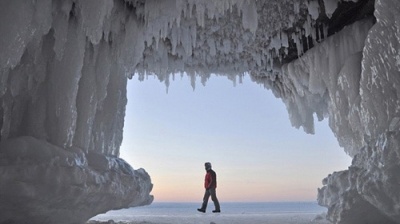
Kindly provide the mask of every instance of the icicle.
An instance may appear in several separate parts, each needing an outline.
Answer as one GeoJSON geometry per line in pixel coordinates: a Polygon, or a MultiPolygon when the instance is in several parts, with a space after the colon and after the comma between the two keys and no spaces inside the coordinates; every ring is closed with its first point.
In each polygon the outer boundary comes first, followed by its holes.
{"type": "Polygon", "coordinates": [[[300,2],[299,1],[295,1],[293,2],[294,12],[297,14],[301,13],[300,12],[300,2]]]}
{"type": "Polygon", "coordinates": [[[288,36],[286,32],[281,32],[281,42],[283,47],[289,47],[289,40],[288,36]]]}
{"type": "Polygon", "coordinates": [[[296,32],[294,39],[295,45],[296,43],[297,55],[299,56],[303,53],[303,49],[301,41],[301,36],[299,32],[296,32]]]}
{"type": "Polygon", "coordinates": [[[319,15],[319,5],[318,1],[314,0],[312,0],[312,1],[308,3],[308,10],[309,14],[313,20],[314,20],[318,19],[319,15]]]}
{"type": "Polygon", "coordinates": [[[190,26],[190,32],[191,30],[190,34],[191,40],[191,45],[193,49],[196,48],[197,40],[197,26],[193,25],[194,26],[190,26]]]}
{"type": "Polygon", "coordinates": [[[324,38],[325,40],[328,36],[328,25],[327,27],[324,23],[323,26],[324,38]]]}
{"type": "Polygon", "coordinates": [[[204,21],[205,15],[205,6],[203,4],[199,3],[197,4],[196,5],[196,14],[197,24],[202,27],[204,27],[205,19],[204,21]]]}
{"type": "Polygon", "coordinates": [[[315,43],[317,38],[317,36],[318,28],[314,25],[313,27],[312,25],[311,31],[311,35],[313,43],[315,43]]]}
{"type": "Polygon", "coordinates": [[[311,16],[309,16],[308,15],[307,20],[303,25],[303,27],[305,31],[305,35],[306,37],[310,36],[310,35],[312,31],[312,25],[311,16]]]}
{"type": "Polygon", "coordinates": [[[171,30],[171,40],[172,50],[171,54],[174,55],[176,54],[176,49],[178,42],[178,38],[179,34],[178,33],[179,31],[177,27],[175,26],[173,26],[171,30]]]}
{"type": "Polygon", "coordinates": [[[83,30],[85,31],[86,35],[91,41],[94,44],[98,44],[103,35],[103,28],[104,20],[110,16],[113,5],[113,1],[103,0],[85,0],[83,1],[77,1],[81,9],[82,22],[83,30]]]}
{"type": "Polygon", "coordinates": [[[325,12],[328,18],[331,18],[338,5],[338,0],[324,0],[325,12]]]}
{"type": "Polygon", "coordinates": [[[241,10],[242,14],[242,20],[243,28],[248,29],[249,29],[254,35],[256,31],[258,26],[258,17],[256,5],[255,1],[251,1],[250,3],[246,4],[244,4],[241,10]]]}
{"type": "Polygon", "coordinates": [[[223,39],[223,51],[225,54],[229,54],[231,50],[231,42],[229,40],[225,39],[224,41],[223,39]]]}
{"type": "Polygon", "coordinates": [[[207,39],[207,43],[209,47],[210,51],[209,49],[209,54],[212,56],[216,56],[216,48],[214,39],[211,37],[207,39]]]}

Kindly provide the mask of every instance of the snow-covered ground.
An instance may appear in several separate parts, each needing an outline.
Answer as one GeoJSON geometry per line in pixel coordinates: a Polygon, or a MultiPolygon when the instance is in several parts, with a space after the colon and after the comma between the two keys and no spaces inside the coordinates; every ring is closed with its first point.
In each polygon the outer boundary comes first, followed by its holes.
{"type": "Polygon", "coordinates": [[[95,224],[106,223],[110,224],[114,223],[123,223],[136,224],[140,223],[155,224],[213,224],[241,224],[245,223],[258,224],[278,224],[282,223],[289,224],[307,224],[312,223],[325,224],[329,223],[325,218],[326,209],[317,205],[316,202],[281,202],[259,203],[229,203],[221,204],[222,213],[212,213],[213,206],[210,201],[207,213],[200,213],[196,211],[198,204],[194,203],[155,203],[149,206],[111,211],[92,218],[88,223],[95,224]]]}
{"type": "Polygon", "coordinates": [[[138,221],[110,221],[106,220],[100,221],[89,221],[88,224],[112,224],[116,223],[120,224],[124,223],[125,224],[241,224],[245,223],[254,224],[327,224],[331,223],[323,219],[319,219],[315,214],[305,214],[299,213],[297,214],[279,214],[257,215],[245,215],[241,214],[237,215],[216,214],[210,215],[195,215],[182,217],[164,216],[166,217],[156,216],[150,216],[145,218],[139,217],[142,219],[138,221]]]}

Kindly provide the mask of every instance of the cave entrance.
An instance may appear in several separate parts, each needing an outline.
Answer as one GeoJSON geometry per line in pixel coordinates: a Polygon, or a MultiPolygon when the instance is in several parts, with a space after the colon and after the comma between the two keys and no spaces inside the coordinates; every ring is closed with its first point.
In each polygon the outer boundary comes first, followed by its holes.
{"type": "Polygon", "coordinates": [[[243,81],[235,86],[225,77],[212,75],[204,87],[197,81],[195,91],[191,88],[189,77],[177,75],[170,83],[167,94],[165,84],[152,75],[143,82],[138,81],[136,75],[128,83],[128,100],[124,128],[124,139],[121,146],[121,156],[136,169],[142,167],[151,175],[154,186],[152,193],[155,197],[155,202],[171,201],[192,202],[200,202],[204,193],[202,187],[204,176],[203,164],[207,161],[211,162],[218,175],[218,196],[222,202],[231,201],[315,201],[318,187],[322,186],[321,180],[334,171],[346,169],[351,163],[351,159],[339,146],[326,121],[315,123],[316,135],[310,135],[301,130],[292,127],[284,104],[281,100],[274,97],[271,91],[251,81],[249,76],[244,76],[243,81]]]}

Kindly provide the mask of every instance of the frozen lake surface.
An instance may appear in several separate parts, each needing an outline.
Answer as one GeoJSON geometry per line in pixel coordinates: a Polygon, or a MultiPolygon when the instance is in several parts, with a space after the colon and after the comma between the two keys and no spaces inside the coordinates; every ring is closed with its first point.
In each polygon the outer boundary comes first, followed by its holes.
{"type": "Polygon", "coordinates": [[[267,203],[221,203],[221,213],[217,214],[212,213],[213,208],[213,204],[209,203],[208,212],[203,214],[196,211],[201,203],[154,203],[149,206],[131,208],[108,212],[97,216],[90,220],[103,221],[113,220],[117,222],[134,223],[142,223],[173,224],[177,223],[190,224],[241,224],[245,223],[258,224],[268,224],[291,223],[295,224],[318,223],[329,223],[322,218],[326,212],[326,208],[318,206],[316,202],[269,202],[267,203]]]}

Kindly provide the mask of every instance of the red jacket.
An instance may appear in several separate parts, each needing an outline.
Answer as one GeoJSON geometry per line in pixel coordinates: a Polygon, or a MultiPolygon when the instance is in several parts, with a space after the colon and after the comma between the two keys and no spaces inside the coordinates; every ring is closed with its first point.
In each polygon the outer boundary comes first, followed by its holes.
{"type": "Polygon", "coordinates": [[[211,168],[210,170],[208,170],[205,176],[204,188],[205,187],[207,189],[211,188],[215,188],[217,187],[216,174],[211,168]]]}

